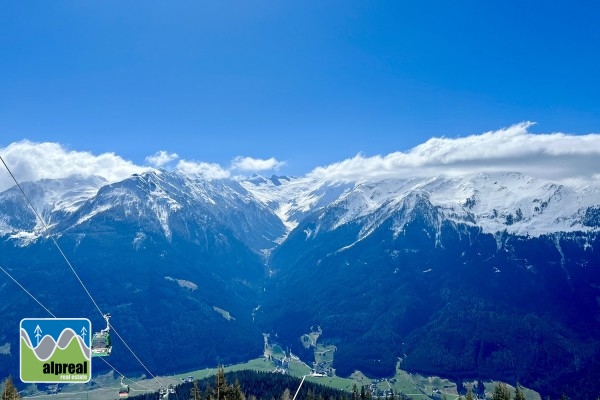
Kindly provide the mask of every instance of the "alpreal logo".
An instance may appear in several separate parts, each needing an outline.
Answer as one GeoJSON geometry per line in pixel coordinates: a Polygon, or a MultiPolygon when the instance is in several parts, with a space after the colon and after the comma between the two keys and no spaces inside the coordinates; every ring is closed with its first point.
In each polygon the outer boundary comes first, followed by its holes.
{"type": "Polygon", "coordinates": [[[91,342],[90,338],[91,324],[88,319],[80,318],[66,318],[44,319],[24,318],[20,324],[20,381],[31,383],[85,383],[91,379],[91,342]]]}

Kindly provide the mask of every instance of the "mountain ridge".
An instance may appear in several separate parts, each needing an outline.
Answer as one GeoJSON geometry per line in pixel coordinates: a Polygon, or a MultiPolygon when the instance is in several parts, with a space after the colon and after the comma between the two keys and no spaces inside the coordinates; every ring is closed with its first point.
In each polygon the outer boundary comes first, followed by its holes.
{"type": "MultiPolygon", "coordinates": [[[[24,190],[32,197],[37,211],[50,219],[48,223],[51,227],[67,216],[79,213],[78,221],[71,221],[71,226],[75,226],[119,203],[129,202],[130,209],[124,210],[125,216],[136,212],[143,217],[143,210],[130,208],[143,201],[149,202],[147,213],[151,211],[167,238],[171,233],[165,218],[171,213],[179,211],[185,204],[193,202],[224,218],[233,218],[220,210],[230,208],[246,214],[249,206],[264,219],[269,219],[269,230],[276,233],[265,236],[268,242],[262,241],[263,248],[278,244],[308,215],[324,207],[339,207],[346,211],[337,224],[383,212],[386,208],[392,212],[402,199],[415,193],[428,197],[433,205],[440,207],[446,219],[472,223],[491,233],[506,231],[523,236],[538,236],[545,233],[598,230],[600,188],[592,186],[581,187],[558,184],[518,173],[477,174],[461,178],[442,177],[426,178],[368,180],[359,182],[331,182],[304,177],[273,177],[269,179],[255,176],[247,179],[218,179],[210,180],[181,173],[159,170],[135,175],[120,182],[109,184],[97,177],[86,178],[76,177],[23,183],[24,190]],[[87,211],[82,210],[91,200],[109,196],[87,211]],[[137,197],[118,198],[135,192],[137,197]],[[77,188],[59,190],[61,185],[77,188]]],[[[24,203],[14,187],[0,193],[0,202],[5,210],[11,206],[13,213],[6,213],[0,220],[0,234],[31,234],[40,229],[34,215],[23,207],[24,203]],[[14,217],[20,214],[23,220],[14,221],[14,217]]],[[[235,223],[246,216],[238,213],[235,223]]]]}
{"type": "MultiPolygon", "coordinates": [[[[177,172],[152,171],[106,185],[96,181],[35,182],[23,184],[26,193],[51,193],[41,208],[50,228],[45,232],[13,188],[0,193],[0,260],[34,291],[44,293],[51,309],[75,310],[58,296],[59,291],[80,292],[54,253],[48,235],[55,237],[104,307],[112,310],[116,324],[145,344],[141,352],[152,368],[179,369],[252,358],[261,351],[263,332],[272,334],[303,357],[311,357],[297,339],[311,326],[323,326],[322,340],[337,346],[334,366],[343,375],[359,369],[373,376],[389,375],[399,356],[407,369],[456,377],[473,375],[522,381],[538,389],[555,380],[565,387],[586,378],[600,359],[600,345],[592,340],[600,331],[600,269],[596,258],[600,242],[600,199],[598,188],[559,184],[518,173],[495,173],[453,177],[417,178],[335,183],[310,177],[282,177],[239,179],[206,179],[177,172]],[[195,291],[168,284],[167,276],[194,283],[195,291]],[[519,360],[519,348],[526,349],[526,358],[519,360]],[[160,329],[169,320],[170,333],[160,329]],[[228,319],[214,310],[227,310],[228,319]],[[556,368],[563,362],[566,372],[556,368]]],[[[24,308],[27,300],[17,296],[14,288],[0,287],[24,308]]],[[[136,369],[117,349],[114,356],[129,369],[136,369]]],[[[17,318],[10,304],[3,304],[0,311],[17,318]]]]}

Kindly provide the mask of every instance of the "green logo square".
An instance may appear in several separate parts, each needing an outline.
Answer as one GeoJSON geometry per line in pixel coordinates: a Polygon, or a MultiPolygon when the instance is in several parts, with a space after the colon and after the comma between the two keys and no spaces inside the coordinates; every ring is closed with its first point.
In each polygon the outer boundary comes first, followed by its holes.
{"type": "Polygon", "coordinates": [[[91,380],[91,324],[89,320],[84,318],[48,318],[44,319],[24,318],[20,324],[20,380],[29,383],[85,383],[91,380]]]}

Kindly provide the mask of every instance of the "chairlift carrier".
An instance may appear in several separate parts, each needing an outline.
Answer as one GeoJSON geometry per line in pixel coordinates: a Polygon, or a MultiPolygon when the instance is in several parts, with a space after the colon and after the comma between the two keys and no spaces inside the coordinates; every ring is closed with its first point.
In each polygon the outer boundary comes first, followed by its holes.
{"type": "Polygon", "coordinates": [[[109,320],[111,316],[109,313],[103,315],[106,322],[106,327],[99,332],[94,333],[92,338],[92,342],[91,349],[92,357],[97,357],[110,356],[112,349],[112,345],[110,335],[110,325],[109,320]]]}
{"type": "Polygon", "coordinates": [[[120,383],[121,387],[118,393],[119,398],[128,397],[130,390],[130,386],[123,383],[124,376],[121,376],[121,380],[120,383]]]}

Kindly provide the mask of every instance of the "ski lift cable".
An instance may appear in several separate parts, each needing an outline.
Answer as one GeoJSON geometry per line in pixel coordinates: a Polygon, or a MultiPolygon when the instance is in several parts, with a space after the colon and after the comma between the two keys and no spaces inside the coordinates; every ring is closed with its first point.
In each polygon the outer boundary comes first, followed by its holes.
{"type": "Polygon", "coordinates": [[[132,354],[144,369],[159,383],[161,387],[165,387],[158,379],[156,376],[154,376],[141,360],[138,357],[135,353],[129,346],[122,337],[112,325],[112,330],[125,346],[132,354]]]}
{"type": "Polygon", "coordinates": [[[105,358],[99,358],[103,361],[119,375],[121,376],[121,383],[123,379],[125,379],[129,381],[133,384],[137,385],[149,391],[153,391],[154,390],[137,382],[129,378],[128,378],[113,366],[107,361],[106,362],[105,358]]]}
{"type": "Polygon", "coordinates": [[[0,265],[0,269],[10,278],[35,301],[47,312],[53,317],[58,318],[48,309],[34,296],[14,278],[13,279],[12,275],[1,266],[0,265]]]}
{"type": "MultiPolygon", "coordinates": [[[[26,293],[44,309],[49,314],[54,318],[59,318],[53,313],[46,307],[30,292],[22,285],[4,268],[0,264],[0,270],[1,270],[26,293]]],[[[127,377],[123,374],[107,361],[103,358],[99,358],[103,361],[112,369],[123,378],[147,390],[152,391],[153,389],[147,387],[127,377]]]]}
{"type": "Polygon", "coordinates": [[[294,395],[292,400],[295,400],[305,380],[308,375],[304,375],[294,395]]]}
{"type": "MultiPolygon", "coordinates": [[[[31,201],[2,157],[0,155],[0,159],[9,173],[18,188],[26,200],[28,205],[42,225],[46,234],[49,232],[49,228],[38,212],[33,206],[31,201]]],[[[58,244],[56,240],[52,235],[48,235],[68,265],[94,305],[103,317],[104,314],[96,302],[93,298],[90,293],[61,248],[58,244]]]]}
{"type": "MultiPolygon", "coordinates": [[[[65,261],[72,271],[88,296],[103,318],[105,314],[100,308],[83,282],[72,265],[56,240],[52,235],[48,235],[62,256],[65,261]]],[[[0,156],[0,160],[21,192],[31,210],[33,211],[37,218],[42,224],[46,234],[49,232],[49,227],[34,207],[31,201],[6,163],[4,159],[0,156]]],[[[113,330],[115,333],[144,369],[158,382],[161,387],[165,387],[150,371],[125,341],[119,333],[115,330],[113,325],[113,330]]]]}

